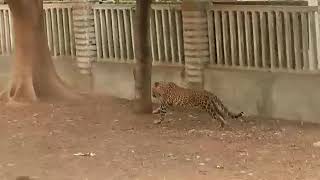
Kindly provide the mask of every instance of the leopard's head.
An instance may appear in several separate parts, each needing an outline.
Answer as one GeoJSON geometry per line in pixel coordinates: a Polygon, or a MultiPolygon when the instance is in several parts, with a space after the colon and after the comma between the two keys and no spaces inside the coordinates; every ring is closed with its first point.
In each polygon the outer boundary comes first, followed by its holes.
{"type": "Polygon", "coordinates": [[[152,88],[152,95],[154,98],[158,98],[163,96],[169,93],[170,93],[171,90],[177,86],[176,84],[172,82],[167,82],[162,81],[158,82],[155,82],[152,88]]]}

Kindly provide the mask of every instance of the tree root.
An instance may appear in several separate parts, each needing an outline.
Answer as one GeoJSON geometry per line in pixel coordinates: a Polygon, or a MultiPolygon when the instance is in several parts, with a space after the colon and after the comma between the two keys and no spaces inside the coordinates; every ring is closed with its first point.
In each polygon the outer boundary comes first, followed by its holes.
{"type": "Polygon", "coordinates": [[[29,105],[36,102],[44,100],[48,101],[55,100],[68,100],[72,101],[80,100],[86,95],[80,93],[73,90],[65,84],[59,79],[52,79],[45,82],[41,82],[35,85],[30,80],[27,84],[26,81],[16,81],[20,83],[12,82],[10,85],[10,87],[0,93],[0,101],[6,101],[7,105],[17,107],[29,105]]]}

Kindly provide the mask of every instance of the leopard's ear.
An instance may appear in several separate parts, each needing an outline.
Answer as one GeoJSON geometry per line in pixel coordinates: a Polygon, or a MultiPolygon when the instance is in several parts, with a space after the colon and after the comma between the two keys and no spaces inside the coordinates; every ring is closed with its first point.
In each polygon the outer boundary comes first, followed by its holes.
{"type": "Polygon", "coordinates": [[[158,87],[160,83],[159,82],[155,82],[154,85],[154,87],[158,87]]]}

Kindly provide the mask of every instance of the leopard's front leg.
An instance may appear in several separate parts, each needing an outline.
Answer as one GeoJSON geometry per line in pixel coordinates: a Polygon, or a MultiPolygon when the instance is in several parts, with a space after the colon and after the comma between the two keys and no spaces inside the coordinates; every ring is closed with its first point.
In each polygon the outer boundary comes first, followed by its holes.
{"type": "Polygon", "coordinates": [[[153,111],[152,113],[155,114],[159,114],[161,111],[161,106],[160,106],[154,110],[153,111]]]}
{"type": "Polygon", "coordinates": [[[165,103],[161,103],[160,107],[159,107],[155,110],[154,111],[155,113],[153,114],[160,114],[160,118],[154,121],[154,124],[159,124],[163,121],[164,121],[166,113],[167,113],[167,105],[165,103]]]}

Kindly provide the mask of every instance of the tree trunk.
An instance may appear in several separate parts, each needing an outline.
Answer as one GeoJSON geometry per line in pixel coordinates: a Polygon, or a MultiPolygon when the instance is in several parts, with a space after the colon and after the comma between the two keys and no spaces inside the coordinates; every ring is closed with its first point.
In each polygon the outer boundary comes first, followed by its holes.
{"type": "Polygon", "coordinates": [[[12,63],[12,74],[8,92],[6,94],[10,102],[31,102],[36,101],[40,98],[76,98],[79,96],[73,93],[62,81],[58,76],[55,70],[50,54],[47,42],[44,26],[44,21],[43,17],[44,13],[43,8],[43,0],[8,0],[7,2],[12,13],[15,38],[15,56],[12,63]]]}
{"type": "Polygon", "coordinates": [[[136,63],[134,71],[135,87],[135,111],[138,113],[152,113],[151,92],[151,75],[152,63],[149,54],[148,35],[149,35],[148,31],[149,27],[149,15],[151,0],[137,0],[136,3],[137,5],[136,14],[135,35],[134,33],[135,41],[136,63]]]}

